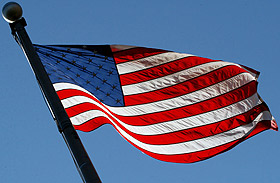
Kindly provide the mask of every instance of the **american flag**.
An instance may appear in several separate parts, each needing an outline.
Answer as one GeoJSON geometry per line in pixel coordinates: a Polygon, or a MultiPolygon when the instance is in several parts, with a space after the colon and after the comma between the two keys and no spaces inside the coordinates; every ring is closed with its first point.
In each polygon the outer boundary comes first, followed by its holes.
{"type": "Polygon", "coordinates": [[[110,124],[129,142],[143,152],[157,159],[170,162],[189,163],[207,159],[232,148],[249,137],[268,129],[278,130],[277,125],[267,106],[257,93],[257,84],[258,72],[245,66],[219,60],[214,60],[197,56],[158,49],[118,45],[90,45],[86,46],[76,45],[60,45],[52,46],[34,45],[36,50],[75,129],[83,131],[91,131],[106,123],[110,124]]]}

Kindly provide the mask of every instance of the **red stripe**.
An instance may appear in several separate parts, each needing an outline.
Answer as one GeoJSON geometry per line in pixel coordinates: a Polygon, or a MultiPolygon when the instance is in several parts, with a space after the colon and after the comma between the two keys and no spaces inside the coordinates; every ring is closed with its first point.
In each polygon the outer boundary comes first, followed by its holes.
{"type": "Polygon", "coordinates": [[[84,96],[92,99],[96,101],[98,101],[97,99],[86,93],[82,91],[74,89],[63,89],[65,90],[61,90],[57,91],[57,95],[59,96],[60,100],[62,100],[70,97],[77,96],[84,96]]]}
{"type": "Polygon", "coordinates": [[[130,95],[124,96],[124,101],[126,106],[142,104],[154,102],[167,99],[172,98],[179,96],[196,91],[228,79],[239,74],[243,72],[243,74],[245,70],[239,67],[235,66],[228,66],[222,68],[206,74],[186,81],[166,88],[160,89],[146,93],[142,93],[133,95],[130,95]]]}
{"type": "Polygon", "coordinates": [[[105,112],[105,111],[96,105],[91,103],[81,103],[83,104],[79,104],[68,108],[66,109],[65,109],[67,113],[70,118],[80,114],[87,111],[92,110],[99,110],[105,112]]]}
{"type": "Polygon", "coordinates": [[[130,49],[134,48],[134,46],[124,45],[110,45],[111,51],[114,52],[118,52],[130,49]]]}
{"type": "Polygon", "coordinates": [[[159,49],[153,49],[141,47],[135,47],[137,48],[132,48],[130,49],[117,52],[114,52],[113,54],[116,64],[122,63],[125,62],[134,60],[143,58],[154,55],[167,52],[167,51],[159,49]]]}
{"type": "MultiPolygon", "coordinates": [[[[139,116],[133,116],[129,117],[121,116],[113,114],[122,121],[128,124],[137,126],[154,124],[157,123],[173,120],[192,116],[218,109],[232,104],[236,102],[247,98],[256,93],[256,82],[252,82],[240,88],[232,91],[221,96],[199,103],[171,110],[139,116]]],[[[61,99],[73,96],[74,95],[82,95],[91,98],[96,101],[96,99],[89,95],[83,92],[75,90],[63,90],[58,92],[58,94],[61,99]]],[[[80,106],[74,106],[69,109],[65,109],[70,117],[86,111],[93,108],[86,105],[82,107],[80,106]]]]}
{"type": "Polygon", "coordinates": [[[79,130],[85,132],[89,132],[94,130],[105,124],[105,123],[109,123],[109,120],[107,118],[103,117],[99,117],[95,118],[87,122],[86,125],[73,125],[76,130],[79,130]]]}
{"type": "Polygon", "coordinates": [[[241,66],[252,73],[256,74],[257,75],[256,79],[260,74],[260,72],[246,66],[242,65],[241,66]]]}
{"type": "Polygon", "coordinates": [[[172,74],[192,67],[206,63],[210,62],[214,62],[215,60],[191,56],[170,62],[157,66],[143,70],[135,72],[122,75],[120,75],[120,79],[122,86],[137,83],[154,79],[172,74]]]}
{"type": "MultiPolygon", "coordinates": [[[[142,135],[136,134],[131,132],[126,129],[115,120],[111,118],[119,127],[131,136],[136,139],[144,143],[157,145],[172,144],[190,141],[211,136],[228,131],[237,127],[250,123],[263,111],[268,110],[268,109],[264,103],[243,114],[216,123],[189,129],[173,132],[165,134],[153,135],[142,135]]],[[[94,130],[96,126],[95,123],[96,123],[95,119],[80,125],[79,124],[80,128],[86,129],[88,131],[94,130]]],[[[104,122],[101,124],[107,123],[111,123],[108,119],[100,118],[96,118],[98,123],[104,122]]]]}
{"type": "Polygon", "coordinates": [[[246,139],[247,139],[263,131],[271,128],[271,121],[263,121],[259,123],[258,123],[253,131],[245,138],[240,139],[220,146],[205,150],[191,153],[174,155],[167,155],[152,153],[141,148],[135,145],[127,139],[123,137],[134,146],[146,154],[150,156],[159,160],[170,162],[179,163],[191,163],[207,159],[226,151],[227,151],[234,147],[246,139]]]}

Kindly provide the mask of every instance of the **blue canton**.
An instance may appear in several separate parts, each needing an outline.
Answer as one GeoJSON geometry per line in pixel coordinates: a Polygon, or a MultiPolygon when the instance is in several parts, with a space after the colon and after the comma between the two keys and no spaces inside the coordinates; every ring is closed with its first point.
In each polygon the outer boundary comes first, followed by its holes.
{"type": "Polygon", "coordinates": [[[103,103],[107,105],[114,106],[124,106],[123,95],[120,84],[119,77],[114,60],[110,54],[109,50],[109,46],[101,49],[97,46],[44,46],[34,45],[35,48],[47,72],[52,83],[59,83],[63,82],[72,83],[80,86],[90,92],[103,103]],[[105,50],[103,49],[108,48],[105,50]]]}

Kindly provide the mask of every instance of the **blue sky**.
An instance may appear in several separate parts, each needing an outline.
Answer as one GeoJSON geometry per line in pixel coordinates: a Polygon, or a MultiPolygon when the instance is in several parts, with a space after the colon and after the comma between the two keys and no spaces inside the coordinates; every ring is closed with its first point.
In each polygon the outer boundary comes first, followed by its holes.
{"type": "MultiPolygon", "coordinates": [[[[40,44],[121,44],[142,46],[165,49],[197,55],[214,59],[220,59],[246,65],[261,72],[259,80],[259,93],[268,105],[277,122],[279,123],[279,71],[280,23],[280,2],[275,0],[237,0],[233,1],[217,0],[208,1],[204,0],[176,0],[170,1],[148,0],[125,0],[121,1],[113,0],[96,1],[92,0],[77,1],[55,0],[42,1],[34,0],[18,0],[24,11],[24,16],[28,24],[26,28],[33,42],[40,44]]],[[[0,181],[5,183],[20,182],[36,183],[63,182],[72,183],[81,182],[69,152],[58,130],[44,101],[37,83],[24,55],[12,37],[7,23],[2,19],[0,23],[0,101],[0,113],[1,117],[0,128],[0,181]]],[[[104,183],[153,183],[157,182],[166,183],[174,182],[179,183],[191,182],[198,183],[207,182],[224,183],[249,182],[260,183],[267,182],[274,183],[279,182],[280,174],[279,164],[280,158],[279,133],[271,130],[262,133],[246,141],[229,151],[210,159],[201,162],[190,164],[178,164],[159,161],[142,153],[127,142],[110,125],[106,125],[90,133],[78,132],[101,178],[104,183]]],[[[1,8],[8,1],[0,1],[1,8]]]]}

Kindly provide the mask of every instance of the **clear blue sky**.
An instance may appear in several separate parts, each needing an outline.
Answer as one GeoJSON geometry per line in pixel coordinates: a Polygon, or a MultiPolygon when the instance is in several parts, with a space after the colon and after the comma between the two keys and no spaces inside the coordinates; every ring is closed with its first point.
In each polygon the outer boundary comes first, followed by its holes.
{"type": "MultiPolygon", "coordinates": [[[[125,0],[121,1],[113,0],[86,0],[82,1],[50,0],[45,1],[31,0],[18,0],[24,10],[24,16],[28,24],[26,28],[33,42],[40,44],[124,44],[159,48],[188,53],[215,59],[230,61],[251,67],[261,72],[259,80],[259,93],[268,105],[279,125],[280,121],[279,92],[280,88],[279,75],[280,21],[280,2],[276,0],[237,0],[233,1],[217,0],[174,0],[170,1],[148,0],[125,0]]],[[[39,183],[76,183],[81,181],[67,148],[56,126],[44,101],[34,76],[21,50],[11,36],[8,24],[2,19],[0,23],[0,114],[1,118],[0,127],[0,182],[11,183],[18,182],[39,183]]],[[[279,133],[271,130],[262,133],[246,141],[229,151],[208,160],[192,164],[180,164],[161,162],[142,153],[127,142],[110,125],[106,125],[90,133],[78,132],[101,178],[104,183],[189,183],[234,183],[238,182],[271,183],[278,183],[280,178],[279,158],[280,152],[279,133]]],[[[1,8],[8,1],[0,1],[1,8]]]]}

